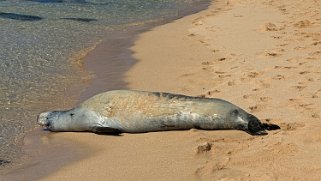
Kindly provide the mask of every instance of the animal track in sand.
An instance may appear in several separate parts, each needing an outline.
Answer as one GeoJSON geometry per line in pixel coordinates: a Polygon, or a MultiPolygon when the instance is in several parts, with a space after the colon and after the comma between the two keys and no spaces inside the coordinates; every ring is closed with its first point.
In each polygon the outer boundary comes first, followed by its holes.
{"type": "Polygon", "coordinates": [[[270,88],[272,86],[270,84],[265,82],[261,80],[260,79],[261,86],[264,88],[270,88]]]}
{"type": "Polygon", "coordinates": [[[212,145],[213,144],[206,142],[202,144],[198,146],[197,145],[196,154],[202,154],[208,152],[212,149],[212,145]]]}
{"type": "Polygon", "coordinates": [[[221,62],[226,60],[228,58],[223,57],[218,59],[215,61],[221,62]]]}
{"type": "Polygon", "coordinates": [[[321,55],[321,51],[317,50],[319,51],[315,51],[311,53],[308,54],[311,56],[317,56],[321,55]]]}
{"type": "Polygon", "coordinates": [[[184,74],[183,74],[179,77],[187,77],[195,75],[194,73],[186,73],[184,74]]]}
{"type": "Polygon", "coordinates": [[[293,25],[296,27],[301,28],[305,28],[311,26],[312,23],[308,20],[302,20],[300,21],[299,21],[293,25]]]}
{"type": "Polygon", "coordinates": [[[280,124],[281,130],[288,131],[292,131],[297,129],[300,128],[304,127],[306,125],[303,123],[282,123],[280,124]]]}
{"type": "Polygon", "coordinates": [[[216,89],[216,90],[207,91],[207,93],[206,94],[210,96],[211,95],[212,95],[216,93],[220,93],[222,91],[220,91],[216,89]]]}
{"type": "Polygon", "coordinates": [[[213,49],[212,52],[215,53],[219,52],[221,50],[213,49]]]}
{"type": "Polygon", "coordinates": [[[251,78],[255,78],[261,74],[257,72],[250,72],[246,75],[251,78]]]}
{"type": "Polygon", "coordinates": [[[274,66],[274,69],[293,69],[298,67],[292,66],[274,66]]]}
{"type": "Polygon", "coordinates": [[[263,105],[253,105],[255,106],[250,106],[249,108],[251,112],[257,112],[261,111],[264,107],[263,105]]]}
{"type": "Polygon", "coordinates": [[[321,98],[321,89],[317,90],[314,94],[313,92],[312,98],[321,98]]]}
{"type": "Polygon", "coordinates": [[[220,74],[225,74],[227,72],[220,71],[216,71],[213,73],[220,74]]]}
{"type": "Polygon", "coordinates": [[[265,102],[267,102],[272,99],[269,97],[260,97],[260,101],[265,102]]]}
{"type": "Polygon", "coordinates": [[[318,113],[312,113],[311,117],[314,118],[318,119],[319,117],[320,119],[320,114],[318,113]]]}
{"type": "Polygon", "coordinates": [[[210,72],[213,72],[214,68],[215,67],[207,66],[205,67],[203,67],[202,70],[210,72]]]}
{"type": "Polygon", "coordinates": [[[270,154],[286,155],[293,154],[297,152],[298,152],[298,146],[296,144],[292,143],[283,143],[279,141],[278,142],[270,143],[269,142],[266,146],[265,144],[265,149],[272,153],[270,154]]]}
{"type": "Polygon", "coordinates": [[[310,44],[314,46],[321,45],[321,41],[315,41],[317,42],[312,42],[314,43],[310,44]]]}
{"type": "Polygon", "coordinates": [[[280,53],[276,52],[272,52],[274,51],[270,52],[266,52],[265,55],[265,56],[269,56],[276,57],[282,55],[280,53]]]}
{"type": "Polygon", "coordinates": [[[204,65],[213,65],[213,62],[205,61],[200,64],[204,65]]]}
{"type": "Polygon", "coordinates": [[[284,47],[288,45],[288,43],[283,43],[278,46],[283,47],[284,47]]]}
{"type": "Polygon", "coordinates": [[[299,91],[305,90],[304,89],[308,86],[304,86],[298,85],[293,87],[295,88],[299,91]]]}
{"type": "Polygon", "coordinates": [[[279,39],[283,38],[283,36],[270,36],[274,39],[279,39]]]}
{"type": "Polygon", "coordinates": [[[285,80],[285,76],[283,75],[277,74],[279,75],[277,75],[273,77],[272,78],[272,79],[277,80],[285,80]]]}
{"type": "Polygon", "coordinates": [[[196,141],[201,142],[208,142],[212,144],[215,143],[239,143],[240,140],[239,139],[225,138],[215,138],[204,137],[200,138],[196,141]]]}
{"type": "Polygon", "coordinates": [[[219,78],[223,78],[230,77],[232,76],[229,74],[225,75],[218,75],[219,78]]]}
{"type": "Polygon", "coordinates": [[[228,81],[227,85],[228,83],[228,86],[232,86],[236,85],[235,81],[233,79],[232,81],[228,81]]]}
{"type": "Polygon", "coordinates": [[[249,95],[245,95],[241,96],[244,98],[242,99],[247,99],[253,97],[253,95],[247,94],[249,95]]]}
{"type": "Polygon", "coordinates": [[[266,23],[260,27],[259,30],[262,31],[278,31],[279,29],[275,24],[271,23],[266,23]]]}
{"type": "Polygon", "coordinates": [[[276,57],[281,56],[284,51],[286,50],[282,48],[275,48],[277,49],[269,50],[264,52],[263,55],[267,57],[276,57]]]}
{"type": "Polygon", "coordinates": [[[300,75],[302,75],[310,73],[309,71],[303,71],[299,72],[300,75]]]}

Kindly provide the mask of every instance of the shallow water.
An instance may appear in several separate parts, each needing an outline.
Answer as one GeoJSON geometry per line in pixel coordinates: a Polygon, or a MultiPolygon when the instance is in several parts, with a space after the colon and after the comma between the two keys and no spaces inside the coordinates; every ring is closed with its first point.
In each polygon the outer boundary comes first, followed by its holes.
{"type": "Polygon", "coordinates": [[[35,127],[36,115],[45,110],[56,107],[62,108],[70,106],[74,98],[66,97],[74,85],[84,84],[90,75],[83,71],[77,61],[74,55],[93,46],[104,37],[111,36],[113,31],[123,31],[132,26],[142,25],[149,22],[158,22],[168,19],[173,19],[180,16],[180,11],[190,8],[206,0],[26,0],[0,0],[0,169],[16,162],[17,158],[21,157],[21,146],[24,134],[35,127]]]}

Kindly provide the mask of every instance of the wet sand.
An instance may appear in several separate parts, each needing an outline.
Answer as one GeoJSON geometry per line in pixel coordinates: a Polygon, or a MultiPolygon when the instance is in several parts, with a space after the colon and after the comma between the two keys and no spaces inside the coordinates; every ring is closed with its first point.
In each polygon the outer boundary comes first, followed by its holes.
{"type": "Polygon", "coordinates": [[[124,79],[130,89],[162,91],[221,98],[228,100],[256,115],[264,121],[279,124],[282,130],[270,132],[268,136],[256,137],[240,131],[206,131],[198,130],[162,132],[139,134],[124,134],[120,136],[105,136],[88,133],[61,133],[53,135],[57,139],[67,139],[94,150],[82,159],[67,165],[47,176],[42,180],[200,180],[317,180],[321,178],[320,132],[321,100],[320,72],[321,25],[320,2],[311,0],[294,2],[289,0],[281,1],[218,0],[207,10],[155,28],[139,36],[131,50],[137,62],[126,74],[124,79]]]}

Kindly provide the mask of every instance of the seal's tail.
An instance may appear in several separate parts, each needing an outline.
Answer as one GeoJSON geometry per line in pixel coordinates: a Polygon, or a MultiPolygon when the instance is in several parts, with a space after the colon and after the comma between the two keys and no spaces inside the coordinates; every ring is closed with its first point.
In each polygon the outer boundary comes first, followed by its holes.
{"type": "Polygon", "coordinates": [[[267,130],[274,130],[281,129],[280,126],[276,125],[277,124],[272,124],[262,123],[262,127],[267,130]]]}

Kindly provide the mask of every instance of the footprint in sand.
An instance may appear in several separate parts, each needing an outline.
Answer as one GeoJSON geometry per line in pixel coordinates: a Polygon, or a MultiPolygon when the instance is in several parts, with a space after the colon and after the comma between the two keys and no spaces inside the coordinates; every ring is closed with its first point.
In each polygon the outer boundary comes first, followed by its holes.
{"type": "Polygon", "coordinates": [[[241,96],[244,98],[242,99],[247,99],[252,97],[254,95],[251,95],[247,94],[249,95],[245,95],[241,96]]]}
{"type": "Polygon", "coordinates": [[[300,75],[302,75],[310,73],[309,71],[303,71],[299,72],[300,75]]]}
{"type": "Polygon", "coordinates": [[[208,61],[205,61],[200,64],[204,65],[213,65],[213,63],[208,61]]]}
{"type": "Polygon", "coordinates": [[[292,66],[274,66],[274,69],[293,69],[298,67],[292,66]]]}
{"type": "Polygon", "coordinates": [[[311,53],[308,54],[311,56],[317,56],[321,55],[321,51],[317,50],[319,51],[315,51],[311,53]]]}
{"type": "Polygon", "coordinates": [[[223,57],[216,60],[218,62],[222,62],[226,60],[228,58],[223,57]]]}
{"type": "Polygon", "coordinates": [[[264,107],[263,105],[253,105],[255,106],[250,106],[249,109],[251,112],[257,112],[261,111],[264,107]]]}
{"type": "Polygon", "coordinates": [[[314,82],[314,78],[308,78],[307,81],[312,82],[314,82]]]}
{"type": "Polygon", "coordinates": [[[260,27],[259,30],[263,32],[264,31],[278,31],[279,29],[275,24],[271,23],[266,23],[260,27]]]}
{"type": "Polygon", "coordinates": [[[320,118],[320,114],[318,113],[312,113],[311,117],[316,119],[320,118]]]}
{"type": "Polygon", "coordinates": [[[279,39],[283,38],[283,36],[270,36],[274,39],[279,39]]]}
{"type": "Polygon", "coordinates": [[[314,23],[312,23],[308,20],[302,20],[294,24],[295,27],[301,28],[305,28],[310,26],[314,23]]]}
{"type": "Polygon", "coordinates": [[[257,72],[249,72],[247,76],[251,78],[255,78],[261,74],[257,72]]]}
{"type": "Polygon", "coordinates": [[[265,56],[272,57],[277,57],[282,55],[282,53],[286,50],[282,48],[278,48],[268,51],[265,52],[265,56]]]}
{"type": "Polygon", "coordinates": [[[206,142],[202,144],[198,146],[197,145],[196,154],[201,154],[209,152],[212,148],[212,144],[207,142],[206,142]]]}
{"type": "Polygon", "coordinates": [[[321,41],[315,41],[317,42],[313,42],[312,45],[314,46],[321,45],[321,41]]]}
{"type": "Polygon", "coordinates": [[[282,55],[280,53],[272,51],[268,52],[267,53],[266,51],[265,56],[276,57],[282,55]]]}
{"type": "Polygon", "coordinates": [[[288,43],[283,43],[278,46],[283,47],[284,47],[288,45],[288,43]]]}
{"type": "Polygon", "coordinates": [[[222,91],[220,91],[216,89],[216,90],[207,91],[206,95],[207,94],[209,96],[210,96],[216,93],[220,93],[222,91]]]}
{"type": "Polygon", "coordinates": [[[232,81],[228,81],[227,85],[228,83],[228,86],[232,86],[236,85],[235,81],[233,79],[232,81]]]}
{"type": "Polygon", "coordinates": [[[220,75],[217,77],[222,78],[231,77],[231,75],[229,74],[225,75],[220,75]]]}
{"type": "Polygon", "coordinates": [[[270,84],[265,82],[261,80],[260,79],[261,86],[264,88],[270,88],[272,86],[270,84]]]}
{"type": "Polygon", "coordinates": [[[307,86],[298,85],[293,87],[298,90],[299,91],[300,91],[304,90],[307,86]]]}
{"type": "Polygon", "coordinates": [[[281,127],[281,130],[288,131],[293,131],[299,128],[301,128],[305,126],[305,124],[303,123],[282,123],[278,125],[281,127]]]}
{"type": "Polygon", "coordinates": [[[277,80],[285,80],[285,76],[283,75],[277,74],[279,75],[277,75],[273,77],[272,78],[272,79],[277,80]]]}
{"type": "Polygon", "coordinates": [[[265,102],[267,102],[272,99],[269,97],[260,97],[260,101],[265,102]]]}
{"type": "Polygon", "coordinates": [[[317,90],[312,96],[312,98],[320,98],[321,96],[321,89],[317,90]]]}
{"type": "Polygon", "coordinates": [[[310,111],[314,109],[315,108],[310,107],[314,105],[313,103],[303,103],[296,105],[300,108],[303,109],[303,113],[305,111],[310,111]]]}
{"type": "Polygon", "coordinates": [[[214,68],[209,66],[205,66],[207,67],[203,67],[202,70],[206,71],[211,72],[215,69],[214,68]]]}

